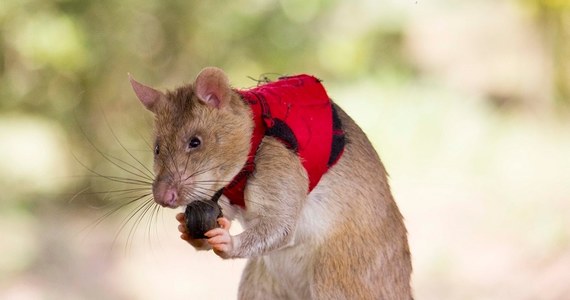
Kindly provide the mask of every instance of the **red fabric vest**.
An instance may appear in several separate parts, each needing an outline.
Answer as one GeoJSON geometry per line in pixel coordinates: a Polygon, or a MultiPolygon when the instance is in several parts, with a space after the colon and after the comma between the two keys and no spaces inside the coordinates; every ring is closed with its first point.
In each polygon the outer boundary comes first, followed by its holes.
{"type": "MultiPolygon", "coordinates": [[[[236,90],[251,108],[254,124],[254,128],[249,155],[246,163],[242,169],[224,189],[223,194],[229,198],[231,204],[238,205],[245,208],[244,191],[248,178],[255,168],[254,161],[257,150],[264,136],[274,136],[298,154],[309,178],[308,193],[316,186],[322,176],[340,157],[342,149],[331,164],[330,159],[333,140],[333,109],[331,101],[319,79],[308,75],[296,75],[298,76],[282,77],[277,81],[264,84],[248,90],[236,90]]],[[[336,134],[342,134],[344,147],[344,132],[336,132],[336,134]]]]}

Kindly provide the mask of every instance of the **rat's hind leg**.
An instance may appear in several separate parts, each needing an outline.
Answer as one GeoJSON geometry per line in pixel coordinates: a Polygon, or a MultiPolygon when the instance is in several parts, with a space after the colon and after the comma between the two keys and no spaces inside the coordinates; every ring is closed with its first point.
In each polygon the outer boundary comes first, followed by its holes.
{"type": "Polygon", "coordinates": [[[261,300],[272,299],[289,299],[286,292],[279,284],[278,278],[276,278],[268,272],[264,261],[262,257],[255,257],[249,259],[241,278],[238,299],[243,300],[257,299],[261,300]]]}

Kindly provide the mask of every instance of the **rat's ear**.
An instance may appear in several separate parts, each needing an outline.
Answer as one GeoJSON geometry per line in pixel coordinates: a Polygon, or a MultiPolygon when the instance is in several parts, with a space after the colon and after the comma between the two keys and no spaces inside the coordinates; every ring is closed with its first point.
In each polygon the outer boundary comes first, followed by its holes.
{"type": "Polygon", "coordinates": [[[143,84],[140,83],[133,78],[129,72],[129,80],[134,91],[138,98],[145,107],[152,112],[155,112],[154,109],[156,105],[161,99],[164,95],[163,93],[143,84]]]}
{"type": "Polygon", "coordinates": [[[222,107],[230,101],[231,94],[231,90],[228,79],[223,70],[213,67],[209,67],[203,69],[198,75],[194,84],[194,91],[199,99],[202,102],[213,107],[218,108],[222,107]]]}

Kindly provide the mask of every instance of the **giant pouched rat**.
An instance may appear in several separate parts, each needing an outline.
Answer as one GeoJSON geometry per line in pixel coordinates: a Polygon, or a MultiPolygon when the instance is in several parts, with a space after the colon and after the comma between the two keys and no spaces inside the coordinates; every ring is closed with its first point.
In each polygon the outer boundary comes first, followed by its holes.
{"type": "MultiPolygon", "coordinates": [[[[192,239],[189,235],[184,214],[177,215],[181,237],[198,249],[212,250],[222,258],[248,258],[238,293],[239,299],[411,299],[410,275],[412,271],[406,231],[402,217],[391,194],[384,167],[366,135],[342,109],[329,100],[329,106],[334,110],[335,126],[342,126],[343,150],[316,181],[299,151],[281,138],[265,133],[254,150],[252,144],[256,123],[251,104],[247,102],[239,91],[231,88],[226,74],[218,68],[207,68],[201,71],[193,83],[165,93],[137,82],[131,77],[131,84],[140,102],[155,115],[154,169],[156,176],[153,185],[154,200],[163,206],[174,208],[207,198],[222,191],[242,173],[246,166],[253,165],[247,174],[247,180],[242,190],[243,204],[238,206],[225,195],[219,199],[225,216],[217,220],[220,226],[205,233],[206,239],[192,239]],[[229,234],[230,220],[238,218],[245,229],[242,233],[233,236],[229,234]]],[[[300,119],[312,120],[310,115],[300,119]]],[[[309,135],[314,129],[308,128],[309,135]]]]}

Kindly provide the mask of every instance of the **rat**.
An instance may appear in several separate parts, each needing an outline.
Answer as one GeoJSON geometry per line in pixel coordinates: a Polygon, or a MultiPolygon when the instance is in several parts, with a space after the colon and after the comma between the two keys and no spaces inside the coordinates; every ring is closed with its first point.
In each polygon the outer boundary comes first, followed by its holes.
{"type": "MultiPolygon", "coordinates": [[[[296,104],[287,104],[279,118],[268,118],[269,111],[255,89],[250,93],[232,88],[225,72],[219,68],[209,67],[202,70],[192,83],[164,92],[141,83],[129,75],[133,90],[143,106],[154,114],[154,171],[156,176],[152,185],[154,200],[162,206],[172,208],[185,207],[218,194],[223,216],[217,219],[218,225],[204,233],[204,238],[191,238],[185,213],[176,214],[182,238],[198,250],[211,250],[223,259],[248,258],[238,290],[238,299],[412,299],[410,280],[412,269],[406,229],[400,212],[391,193],[384,165],[363,131],[339,106],[331,100],[312,106],[324,109],[314,114],[295,115],[296,104]],[[286,118],[297,119],[301,125],[280,124],[279,134],[275,134],[274,125],[286,118]],[[233,219],[242,223],[243,232],[232,236],[229,231],[233,219]],[[319,118],[329,118],[327,126],[306,125],[319,118]],[[305,151],[308,144],[325,151],[316,154],[305,151]],[[317,162],[307,162],[309,157],[317,162]],[[313,137],[319,141],[311,143],[313,137]]],[[[280,94],[286,98],[298,92],[310,98],[323,98],[326,93],[318,80],[314,82],[304,77],[289,79],[312,85],[311,93],[304,93],[300,84],[291,84],[292,91],[280,94]]]]}

